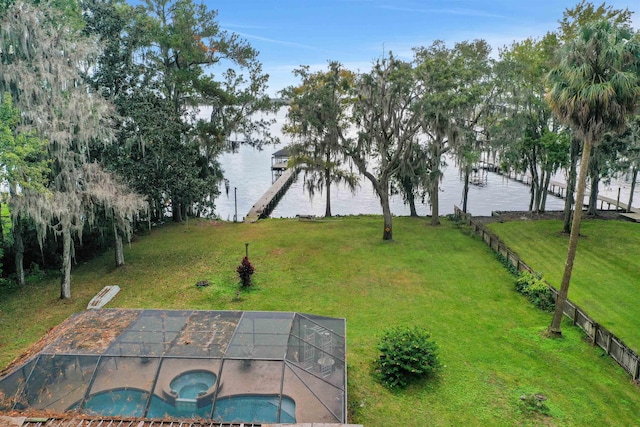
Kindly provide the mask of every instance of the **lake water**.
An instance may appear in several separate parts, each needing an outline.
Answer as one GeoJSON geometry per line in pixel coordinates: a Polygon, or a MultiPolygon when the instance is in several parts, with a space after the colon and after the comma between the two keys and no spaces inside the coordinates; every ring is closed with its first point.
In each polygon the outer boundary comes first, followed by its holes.
{"type": "MultiPolygon", "coordinates": [[[[253,205],[272,185],[271,157],[274,152],[286,146],[289,139],[282,134],[281,127],[285,120],[286,108],[282,108],[275,117],[276,122],[271,128],[272,133],[280,138],[283,142],[260,151],[248,146],[241,145],[237,153],[221,155],[220,161],[229,185],[228,191],[221,183],[221,194],[216,201],[216,213],[223,220],[232,221],[237,210],[237,220],[242,221],[253,205]]],[[[476,216],[488,216],[493,211],[526,211],[529,205],[530,195],[530,187],[495,173],[486,172],[484,186],[470,186],[468,201],[468,211],[476,216]]],[[[332,186],[332,215],[382,214],[381,208],[372,186],[366,178],[362,177],[355,195],[343,187],[332,186]]],[[[273,211],[271,217],[294,217],[298,215],[310,215],[323,216],[325,212],[325,194],[316,194],[314,198],[310,198],[303,185],[302,178],[304,173],[300,173],[297,180],[292,185],[273,211]]],[[[454,204],[461,207],[463,183],[452,160],[447,160],[448,165],[445,169],[439,196],[440,216],[453,213],[454,204]]],[[[620,201],[627,202],[630,194],[630,185],[627,178],[600,183],[599,194],[615,199],[621,193],[620,201]]],[[[391,198],[391,209],[393,214],[398,216],[409,215],[409,207],[405,206],[400,195],[391,198]]],[[[564,200],[548,194],[546,207],[547,211],[560,210],[564,209],[564,200]]],[[[431,215],[431,210],[428,204],[419,204],[417,208],[419,215],[431,215]]],[[[640,185],[634,194],[634,207],[640,206],[640,185]]],[[[563,171],[552,178],[557,181],[564,181],[563,171]]],[[[204,110],[205,118],[209,114],[204,110]]]]}
{"type": "MultiPolygon", "coordinates": [[[[286,142],[275,146],[270,146],[261,151],[256,150],[248,146],[241,146],[236,154],[224,154],[220,160],[225,176],[229,182],[229,191],[221,184],[221,194],[216,202],[216,211],[221,219],[232,221],[237,210],[238,220],[242,221],[253,205],[268,189],[272,183],[271,154],[286,145],[286,142]]],[[[468,201],[468,211],[477,216],[490,215],[492,211],[516,210],[528,210],[530,195],[530,187],[496,174],[486,172],[486,183],[482,186],[470,185],[468,201]]],[[[342,186],[332,186],[332,215],[382,214],[380,204],[369,181],[363,177],[355,195],[342,186]]],[[[286,218],[298,215],[310,215],[323,216],[325,212],[325,194],[316,194],[314,198],[310,198],[303,185],[301,172],[295,181],[273,211],[270,217],[277,218],[286,218]]],[[[453,213],[454,205],[461,207],[463,183],[452,161],[448,161],[440,188],[440,216],[453,213]]],[[[405,206],[400,196],[394,196],[391,201],[392,214],[399,216],[409,215],[409,207],[405,206]]],[[[565,201],[549,194],[547,201],[546,210],[562,210],[565,201]]],[[[419,215],[431,215],[431,210],[428,204],[418,204],[417,209],[419,215]]]]}

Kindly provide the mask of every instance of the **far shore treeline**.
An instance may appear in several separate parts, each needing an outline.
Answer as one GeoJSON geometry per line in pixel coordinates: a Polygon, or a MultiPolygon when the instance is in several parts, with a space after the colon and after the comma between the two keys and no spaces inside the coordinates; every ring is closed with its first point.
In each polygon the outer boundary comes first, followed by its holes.
{"type": "Polygon", "coordinates": [[[439,187],[446,158],[454,159],[464,181],[462,209],[466,211],[470,177],[482,157],[505,169],[531,175],[530,212],[544,212],[550,176],[564,170],[568,183],[564,230],[577,238],[581,214],[572,215],[574,191],[580,199],[588,179],[591,190],[587,214],[596,214],[598,183],[620,172],[630,173],[633,193],[640,157],[639,77],[640,73],[640,35],[632,27],[632,10],[581,2],[558,17],[558,26],[540,38],[530,38],[498,48],[497,55],[485,40],[469,40],[450,44],[440,40],[414,48],[411,59],[387,52],[373,62],[369,70],[356,72],[329,58],[324,71],[303,66],[291,71],[298,82],[274,96],[268,96],[269,77],[262,69],[259,53],[242,36],[220,29],[216,11],[189,0],[147,0],[134,5],[121,0],[33,2],[19,0],[0,4],[0,174],[3,186],[1,233],[3,283],[25,284],[26,274],[43,269],[61,268],[61,299],[71,298],[71,264],[114,247],[116,267],[125,264],[123,245],[133,232],[167,220],[181,222],[190,217],[216,217],[216,200],[223,175],[217,158],[232,149],[230,140],[240,135],[245,143],[259,148],[278,141],[269,131],[275,112],[284,105],[288,115],[281,131],[291,139],[289,166],[301,168],[306,191],[326,199],[325,217],[331,217],[331,190],[338,182],[355,191],[359,175],[369,179],[382,206],[382,239],[393,240],[393,213],[388,202],[391,195],[400,195],[415,216],[417,203],[428,203],[432,210],[428,224],[439,226],[439,187]],[[197,114],[202,106],[212,113],[207,117],[197,114]]]}

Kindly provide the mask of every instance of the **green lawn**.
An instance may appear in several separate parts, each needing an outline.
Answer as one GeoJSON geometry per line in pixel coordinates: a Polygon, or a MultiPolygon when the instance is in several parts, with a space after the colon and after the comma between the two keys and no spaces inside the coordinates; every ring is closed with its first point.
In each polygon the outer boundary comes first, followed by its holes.
{"type": "Polygon", "coordinates": [[[114,271],[111,252],[74,269],[71,303],[58,300],[57,281],[46,281],[15,292],[0,295],[0,365],[5,365],[58,322],[77,310],[82,310],[92,296],[105,285],[119,285],[123,291],[110,305],[114,307],[266,310],[297,311],[347,318],[349,421],[369,426],[403,425],[430,426],[535,426],[635,425],[640,418],[640,391],[614,362],[585,342],[580,331],[567,325],[562,340],[542,337],[551,315],[537,310],[513,290],[513,279],[483,242],[446,220],[437,228],[430,227],[425,219],[394,218],[394,242],[383,242],[381,217],[351,217],[324,221],[266,220],[253,225],[198,221],[155,228],[150,235],[137,238],[126,251],[127,267],[114,271]],[[437,377],[402,392],[391,393],[373,381],[370,366],[376,355],[375,346],[384,329],[404,324],[426,326],[439,345],[443,368],[437,377]],[[249,242],[250,258],[256,269],[254,289],[237,297],[235,269],[245,252],[244,242],[249,242]],[[549,417],[526,411],[519,396],[530,393],[542,393],[548,397],[549,417]],[[198,280],[209,280],[212,285],[204,289],[194,286],[198,280]]]}
{"type": "MultiPolygon", "coordinates": [[[[640,271],[640,224],[624,221],[605,220],[583,220],[569,293],[569,299],[581,307],[596,321],[614,333],[633,349],[640,350],[640,271]]],[[[489,228],[498,234],[504,242],[520,255],[526,263],[542,274],[547,281],[558,288],[561,282],[568,244],[568,236],[560,233],[563,224],[559,221],[520,221],[490,224],[489,228]]]]}

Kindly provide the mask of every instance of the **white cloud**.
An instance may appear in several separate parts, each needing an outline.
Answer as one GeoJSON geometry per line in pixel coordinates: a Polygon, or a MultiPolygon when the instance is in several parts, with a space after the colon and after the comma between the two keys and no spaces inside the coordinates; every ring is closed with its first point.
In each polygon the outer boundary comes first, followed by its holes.
{"type": "Polygon", "coordinates": [[[225,29],[229,29],[229,31],[234,31],[231,29],[235,28],[246,29],[254,29],[267,30],[270,28],[266,26],[249,25],[234,23],[221,23],[221,27],[225,29]]]}
{"type": "Polygon", "coordinates": [[[248,39],[258,40],[269,43],[307,49],[317,50],[317,48],[313,46],[285,40],[281,40],[259,36],[254,34],[250,34],[241,32],[235,32],[239,35],[248,39]]]}
{"type": "Polygon", "coordinates": [[[451,15],[464,16],[488,18],[511,19],[506,16],[480,10],[453,8],[421,8],[399,7],[391,5],[383,5],[379,8],[396,11],[413,13],[434,14],[451,15]]]}

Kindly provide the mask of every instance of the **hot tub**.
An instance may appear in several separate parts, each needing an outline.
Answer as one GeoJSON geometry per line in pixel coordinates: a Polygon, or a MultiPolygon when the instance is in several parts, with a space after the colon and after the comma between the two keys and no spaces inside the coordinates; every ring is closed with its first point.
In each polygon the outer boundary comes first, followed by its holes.
{"type": "Polygon", "coordinates": [[[194,370],[192,371],[186,371],[181,373],[172,379],[169,384],[169,390],[164,389],[164,392],[167,402],[175,406],[184,410],[196,409],[202,407],[211,403],[212,398],[215,388],[217,376],[212,372],[205,370],[194,370]]]}

